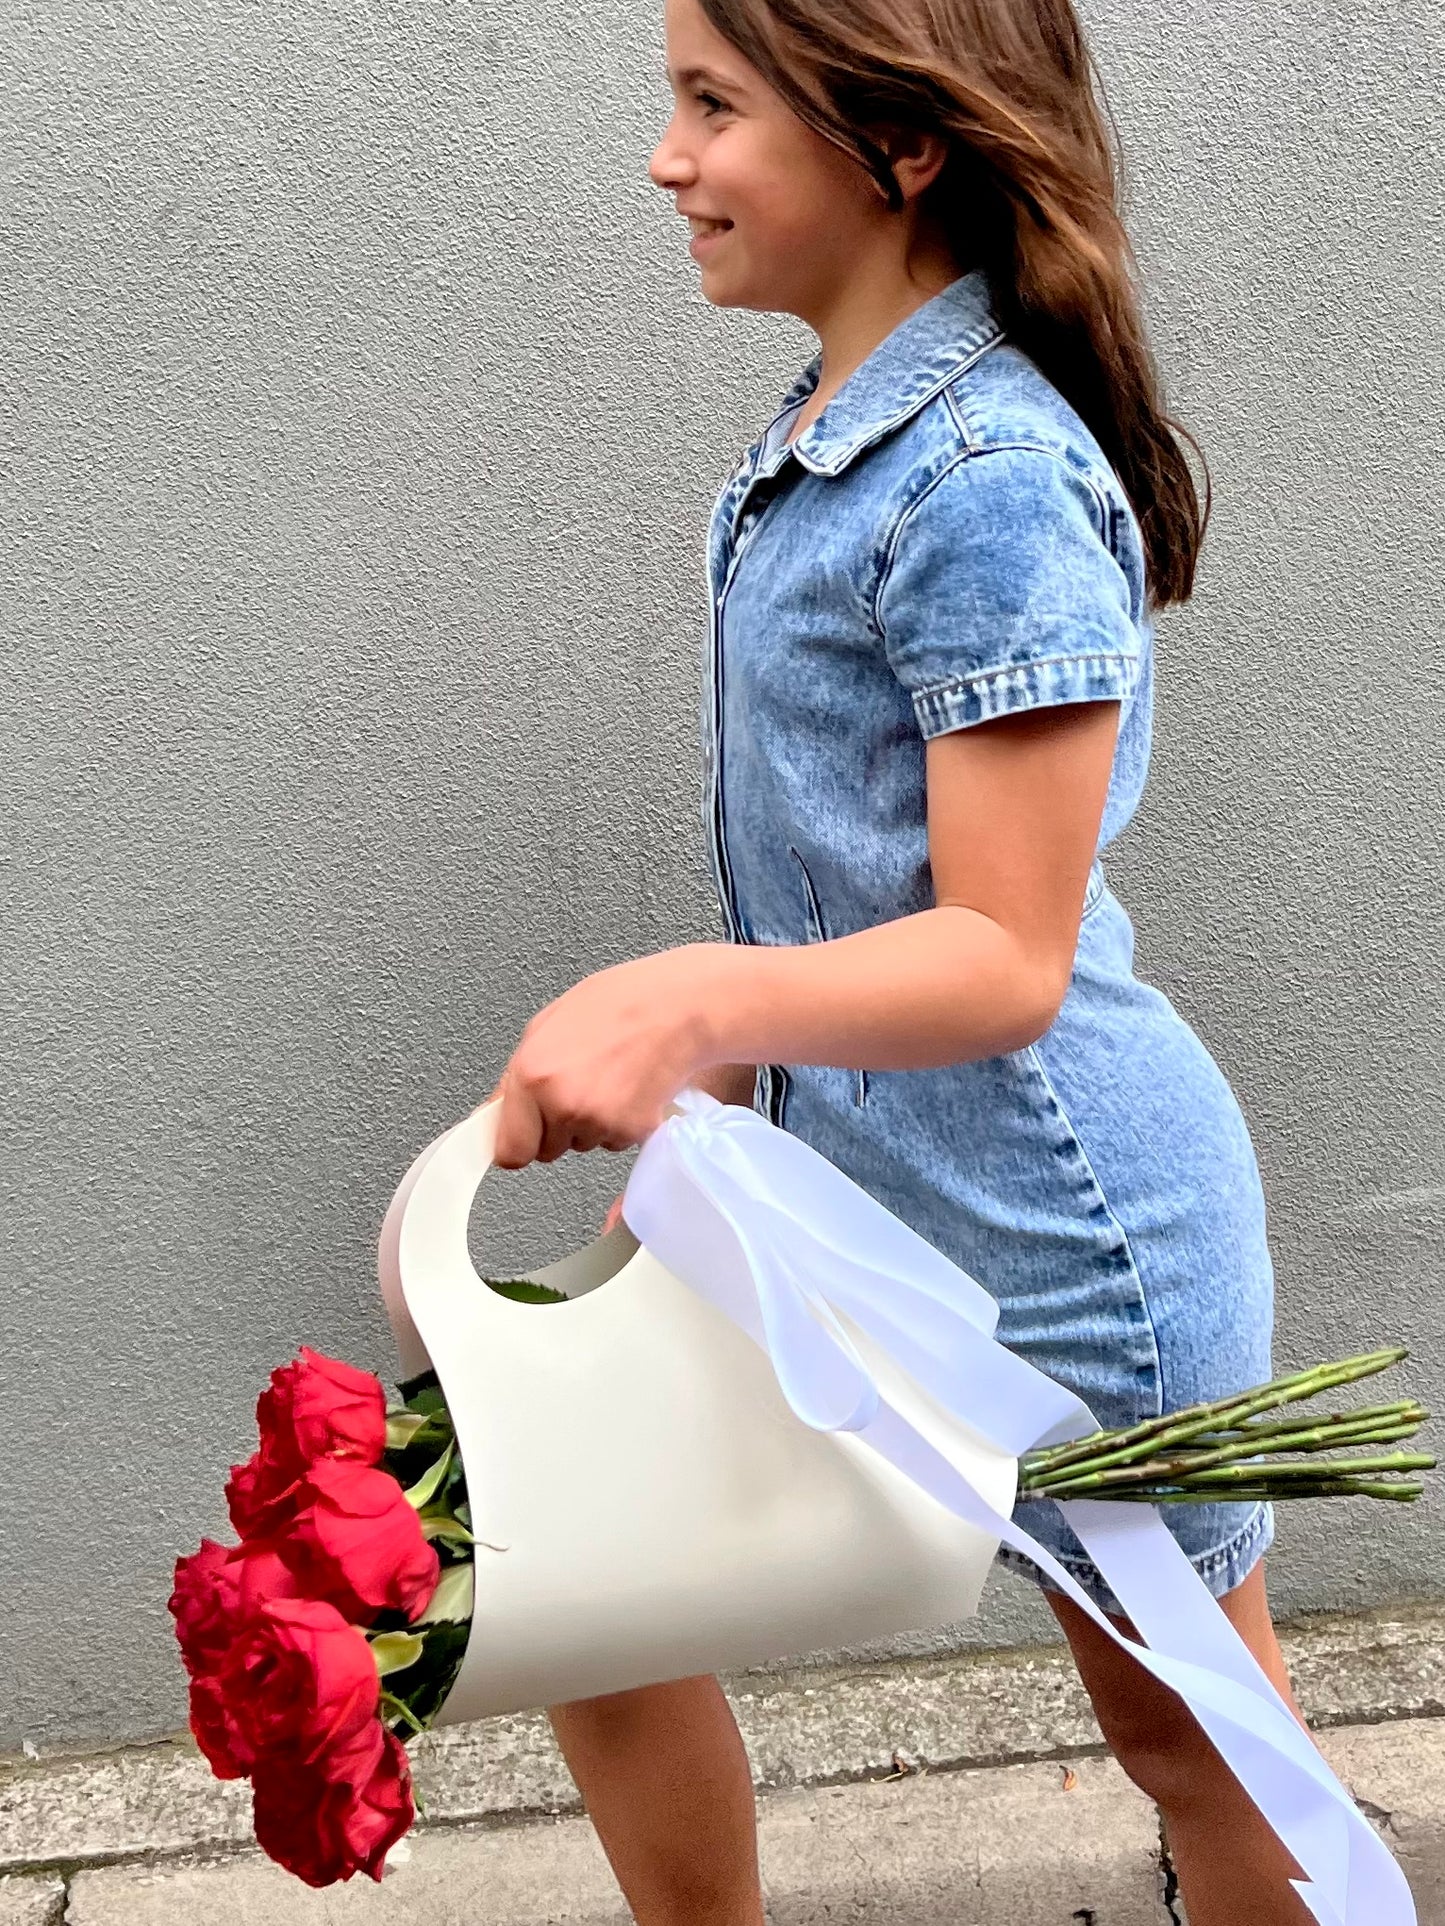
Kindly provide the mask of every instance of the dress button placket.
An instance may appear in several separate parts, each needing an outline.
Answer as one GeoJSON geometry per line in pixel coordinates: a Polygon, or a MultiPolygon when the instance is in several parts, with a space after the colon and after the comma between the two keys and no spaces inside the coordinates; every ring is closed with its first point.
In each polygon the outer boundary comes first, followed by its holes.
{"type": "MultiPolygon", "coordinates": [[[[759,446],[748,452],[751,469],[739,494],[738,504],[723,552],[727,557],[722,584],[710,602],[710,666],[711,670],[713,738],[711,758],[712,784],[710,835],[713,873],[730,941],[742,940],[727,848],[722,793],[722,619],[727,596],[740,561],[767,506],[767,499],[747,504],[756,481],[759,446]]],[[[786,1073],[778,1066],[759,1066],[764,1112],[775,1124],[780,1124],[786,1073]]]]}

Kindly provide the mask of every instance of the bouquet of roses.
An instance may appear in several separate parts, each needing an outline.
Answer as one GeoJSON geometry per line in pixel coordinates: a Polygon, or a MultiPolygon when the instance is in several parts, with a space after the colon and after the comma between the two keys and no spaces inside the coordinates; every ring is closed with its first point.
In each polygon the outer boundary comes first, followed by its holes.
{"type": "MultiPolygon", "coordinates": [[[[466,1649],[473,1606],[472,1538],[464,1477],[450,1416],[434,1373],[401,1385],[401,1404],[389,1407],[376,1377],[303,1347],[296,1361],[276,1371],[258,1403],[259,1450],[233,1470],[225,1494],[240,1543],[227,1547],[209,1540],[177,1563],[170,1605],[190,1683],[190,1729],[218,1777],[252,1779],[255,1837],[269,1855],[315,1887],[364,1871],[379,1881],[387,1855],[413,1822],[415,1806],[404,1740],[425,1729],[447,1699],[466,1649]]],[[[1284,1413],[1283,1408],[1388,1368],[1407,1354],[1398,1347],[1299,1372],[1236,1396],[1027,1454],[1019,1461],[1018,1498],[1081,1496],[1162,1503],[1355,1495],[1406,1502],[1416,1497],[1434,1457],[1396,1449],[1429,1415],[1412,1399],[1330,1414],[1284,1413]]],[[[559,1302],[559,1293],[525,1280],[488,1280],[490,1287],[524,1303],[559,1302]]]]}
{"type": "Polygon", "coordinates": [[[413,1823],[414,1799],[403,1737],[421,1731],[446,1697],[464,1654],[472,1608],[471,1540],[462,1468],[440,1392],[432,1378],[403,1385],[404,1403],[390,1409],[378,1378],[304,1347],[293,1362],[274,1372],[257,1405],[259,1449],[231,1471],[225,1494],[238,1545],[203,1540],[197,1553],[178,1559],[169,1603],[189,1681],[190,1729],[217,1777],[252,1779],[255,1838],[269,1855],[314,1887],[347,1879],[360,1869],[379,1881],[387,1854],[413,1823]]]}

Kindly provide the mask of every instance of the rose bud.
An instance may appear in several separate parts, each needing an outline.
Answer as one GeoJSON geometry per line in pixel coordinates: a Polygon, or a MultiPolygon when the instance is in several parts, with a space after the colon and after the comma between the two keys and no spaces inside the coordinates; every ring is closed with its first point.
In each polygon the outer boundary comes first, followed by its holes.
{"type": "Polygon", "coordinates": [[[363,1871],[379,1882],[387,1853],[406,1834],[414,1819],[410,1769],[404,1747],[376,1718],[347,1741],[323,1755],[314,1767],[296,1766],[283,1755],[269,1754],[257,1761],[254,1779],[253,1814],[255,1836],[267,1855],[311,1886],[320,1888],[363,1871]]]}
{"type": "Polygon", "coordinates": [[[251,1760],[279,1752],[298,1765],[315,1763],[329,1749],[352,1740],[364,1726],[377,1723],[381,1685],[374,1656],[363,1634],[347,1622],[333,1606],[311,1598],[297,1597],[268,1600],[236,1639],[217,1682],[226,1701],[233,1755],[251,1760]]]}
{"type": "Polygon", "coordinates": [[[423,1536],[420,1520],[397,1480],[385,1472],[342,1460],[324,1459],[314,1463],[299,1484],[293,1517],[275,1546],[306,1596],[327,1600],[351,1623],[368,1624],[383,1610],[400,1612],[407,1620],[416,1617],[430,1600],[440,1575],[437,1554],[423,1536]]]}
{"type": "Polygon", "coordinates": [[[386,1445],[386,1399],[381,1381],[372,1374],[303,1346],[296,1361],[271,1373],[270,1388],[261,1394],[256,1407],[262,1458],[289,1482],[311,1464],[322,1457],[344,1457],[372,1466],[380,1461],[386,1445]]]}

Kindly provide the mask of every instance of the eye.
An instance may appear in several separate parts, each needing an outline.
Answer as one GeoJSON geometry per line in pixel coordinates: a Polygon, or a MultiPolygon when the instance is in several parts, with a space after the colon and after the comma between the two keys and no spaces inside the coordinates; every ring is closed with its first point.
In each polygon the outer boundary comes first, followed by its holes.
{"type": "Polygon", "coordinates": [[[726,111],[727,104],[716,96],[707,92],[699,91],[694,97],[709,108],[709,118],[711,109],[726,111]]]}

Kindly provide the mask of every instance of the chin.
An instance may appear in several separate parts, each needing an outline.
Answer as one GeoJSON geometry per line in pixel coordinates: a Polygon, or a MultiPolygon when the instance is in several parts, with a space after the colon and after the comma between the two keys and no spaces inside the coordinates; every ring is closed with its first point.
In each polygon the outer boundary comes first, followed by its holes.
{"type": "Polygon", "coordinates": [[[772,297],[760,292],[734,289],[719,279],[711,282],[705,272],[700,283],[700,291],[711,304],[720,308],[737,309],[762,313],[778,313],[789,312],[780,298],[772,297]]]}

